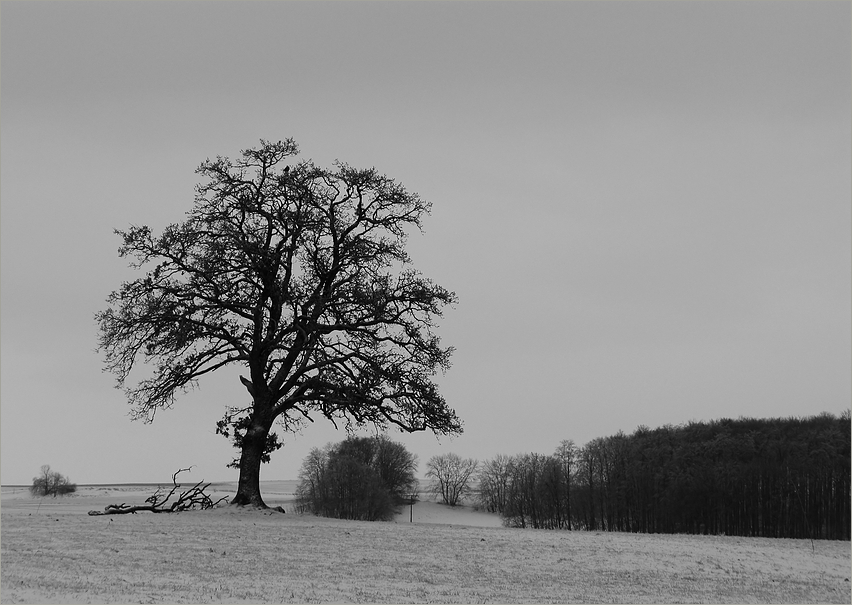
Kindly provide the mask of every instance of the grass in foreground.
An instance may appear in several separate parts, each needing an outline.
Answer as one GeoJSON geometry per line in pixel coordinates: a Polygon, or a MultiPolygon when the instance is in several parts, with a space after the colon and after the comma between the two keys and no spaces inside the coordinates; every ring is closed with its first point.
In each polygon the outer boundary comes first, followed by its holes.
{"type": "Polygon", "coordinates": [[[55,508],[48,515],[19,512],[2,514],[2,565],[0,569],[3,602],[205,603],[210,602],[499,602],[503,603],[598,602],[774,602],[850,602],[850,543],[817,542],[813,553],[809,541],[522,530],[419,524],[353,522],[259,511],[242,513],[228,509],[164,515],[143,514],[96,518],[55,508]]]}

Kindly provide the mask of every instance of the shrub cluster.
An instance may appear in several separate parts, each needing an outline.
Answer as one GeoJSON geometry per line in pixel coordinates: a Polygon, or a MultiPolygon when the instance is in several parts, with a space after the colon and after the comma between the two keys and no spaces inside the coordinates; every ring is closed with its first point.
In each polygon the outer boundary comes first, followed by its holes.
{"type": "Polygon", "coordinates": [[[350,437],[336,444],[327,444],[324,449],[314,448],[303,462],[296,494],[298,511],[329,517],[362,520],[391,520],[394,516],[398,505],[416,489],[417,482],[415,476],[418,459],[401,445],[382,435],[375,437],[350,437]]]}
{"type": "Polygon", "coordinates": [[[33,482],[30,488],[30,492],[32,496],[46,496],[51,495],[56,496],[75,492],[77,488],[76,484],[72,484],[68,479],[59,473],[51,470],[49,465],[45,465],[41,467],[41,474],[33,478],[33,482]]]}

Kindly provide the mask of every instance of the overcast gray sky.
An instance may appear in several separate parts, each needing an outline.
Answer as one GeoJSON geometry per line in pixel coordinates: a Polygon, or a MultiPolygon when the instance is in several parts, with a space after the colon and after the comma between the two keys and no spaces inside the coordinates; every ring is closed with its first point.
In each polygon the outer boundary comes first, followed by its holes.
{"type": "MultiPolygon", "coordinates": [[[[190,210],[198,163],[217,155],[233,156],[262,139],[296,138],[303,156],[328,166],[336,157],[359,167],[375,166],[434,204],[423,235],[413,235],[409,245],[417,268],[460,297],[440,325],[443,343],[457,347],[453,368],[438,382],[466,427],[458,439],[389,433],[421,458],[448,452],[483,459],[502,453],[552,452],[563,438],[579,443],[620,431],[726,417],[802,416],[848,409],[852,400],[852,76],[849,2],[549,2],[545,3],[3,2],[0,26],[0,229],[0,345],[0,472],[3,484],[28,483],[45,463],[79,483],[167,481],[177,468],[194,464],[196,479],[235,480],[238,472],[224,467],[236,452],[214,429],[226,406],[244,403],[247,396],[234,371],[209,378],[151,425],[130,421],[123,395],[100,367],[93,316],[121,281],[137,277],[118,256],[115,229],[143,223],[158,231],[190,210]]],[[[262,473],[262,480],[295,478],[308,449],[345,437],[320,420],[286,442],[262,473]]]]}

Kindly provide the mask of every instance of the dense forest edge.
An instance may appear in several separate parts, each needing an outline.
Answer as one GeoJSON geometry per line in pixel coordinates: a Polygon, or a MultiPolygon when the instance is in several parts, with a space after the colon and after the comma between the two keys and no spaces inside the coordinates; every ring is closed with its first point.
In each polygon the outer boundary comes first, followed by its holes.
{"type": "Polygon", "coordinates": [[[655,533],[679,533],[788,538],[850,540],[850,413],[847,409],[839,417],[826,413],[807,418],[727,419],[651,429],[641,426],[634,432],[595,439],[580,448],[564,440],[553,455],[529,454],[497,457],[485,462],[479,473],[479,498],[484,509],[501,514],[507,526],[553,529],[655,533]]]}

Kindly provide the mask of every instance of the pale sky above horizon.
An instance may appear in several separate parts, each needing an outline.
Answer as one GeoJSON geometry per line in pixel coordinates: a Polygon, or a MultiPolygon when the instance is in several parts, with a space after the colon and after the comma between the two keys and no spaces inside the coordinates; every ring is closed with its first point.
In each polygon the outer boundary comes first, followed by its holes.
{"type": "MultiPolygon", "coordinates": [[[[434,204],[423,235],[412,234],[409,248],[418,269],[459,296],[438,329],[443,343],[456,347],[452,369],[437,382],[466,427],[456,439],[388,433],[420,457],[420,476],[430,455],[452,452],[484,460],[499,454],[552,453],[563,438],[581,444],[620,431],[720,418],[806,416],[849,409],[852,399],[852,4],[846,2],[173,2],[4,2],[0,11],[0,483],[26,485],[45,463],[79,483],[167,482],[176,469],[192,465],[196,480],[236,481],[238,472],[224,467],[237,452],[214,429],[226,406],[245,403],[237,369],[211,377],[149,425],[130,421],[124,395],[102,371],[93,316],[120,282],[138,276],[118,256],[114,229],[144,223],[159,231],[191,208],[196,167],[208,157],[233,156],[265,139],[295,138],[304,157],[329,166],[336,158],[359,167],[375,167],[434,204]]],[[[321,418],[298,435],[284,435],[286,444],[262,470],[261,480],[294,479],[308,450],[346,437],[321,418]]]]}

